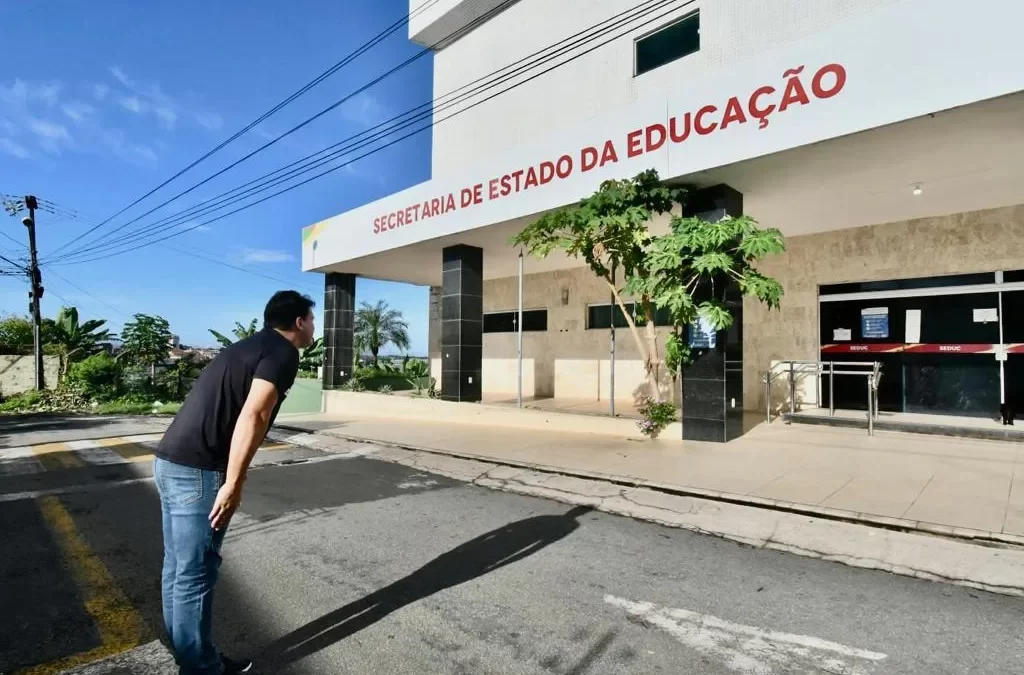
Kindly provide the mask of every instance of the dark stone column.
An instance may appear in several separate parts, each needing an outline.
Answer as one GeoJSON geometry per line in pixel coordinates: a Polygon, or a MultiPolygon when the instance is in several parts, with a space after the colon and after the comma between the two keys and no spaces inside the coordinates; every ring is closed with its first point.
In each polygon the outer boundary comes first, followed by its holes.
{"type": "MultiPolygon", "coordinates": [[[[693,362],[683,370],[682,385],[682,423],[684,440],[726,442],[739,437],[743,432],[743,301],[738,288],[726,277],[715,285],[714,294],[724,300],[734,318],[732,328],[715,334],[715,347],[692,347],[693,362]]],[[[686,211],[686,216],[697,216],[714,223],[726,216],[738,216],[742,214],[742,194],[726,185],[718,185],[700,191],[692,195],[686,211]]],[[[706,295],[694,297],[698,303],[710,298],[712,290],[703,288],[706,295]]]]}
{"type": "Polygon", "coordinates": [[[356,276],[351,274],[329,273],[325,275],[325,298],[323,314],[324,330],[324,357],[323,388],[327,390],[340,388],[351,379],[355,359],[354,346],[354,328],[356,276]]]}
{"type": "Polygon", "coordinates": [[[443,273],[441,293],[441,398],[450,401],[477,402],[481,401],[482,337],[482,281],[483,249],[462,245],[458,245],[443,249],[443,273]]]}

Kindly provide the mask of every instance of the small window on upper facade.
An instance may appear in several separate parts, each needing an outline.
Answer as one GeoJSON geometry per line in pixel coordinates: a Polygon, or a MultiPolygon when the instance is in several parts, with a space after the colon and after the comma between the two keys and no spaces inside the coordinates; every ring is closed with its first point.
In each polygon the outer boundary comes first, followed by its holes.
{"type": "MultiPolygon", "coordinates": [[[[508,333],[517,332],[518,311],[514,311],[484,313],[483,318],[483,333],[508,333]]],[[[547,332],[547,309],[534,309],[523,311],[523,332],[547,332]]]]}
{"type": "Polygon", "coordinates": [[[700,20],[699,13],[695,13],[635,40],[635,75],[638,76],[696,52],[700,50],[700,20]]]}

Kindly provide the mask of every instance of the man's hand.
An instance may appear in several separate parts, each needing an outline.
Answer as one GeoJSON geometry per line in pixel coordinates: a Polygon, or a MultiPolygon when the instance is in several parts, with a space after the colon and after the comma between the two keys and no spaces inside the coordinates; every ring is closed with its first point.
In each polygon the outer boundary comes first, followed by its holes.
{"type": "Polygon", "coordinates": [[[226,527],[229,523],[232,516],[240,504],[241,500],[241,488],[227,483],[225,483],[219,490],[212,510],[209,516],[211,527],[215,530],[220,530],[226,527]]]}

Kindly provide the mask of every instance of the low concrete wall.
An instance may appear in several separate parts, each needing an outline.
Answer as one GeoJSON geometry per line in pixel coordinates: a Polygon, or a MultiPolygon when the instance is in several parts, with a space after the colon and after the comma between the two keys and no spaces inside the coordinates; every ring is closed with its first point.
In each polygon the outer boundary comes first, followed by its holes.
{"type": "MultiPolygon", "coordinates": [[[[447,424],[473,424],[487,426],[515,428],[526,431],[537,430],[598,434],[640,439],[644,438],[633,419],[614,418],[591,415],[582,415],[470,403],[457,403],[431,399],[332,390],[324,392],[324,413],[354,420],[369,418],[407,419],[447,424]]],[[[661,438],[668,440],[683,438],[681,423],[676,422],[663,431],[661,438]]]]}
{"type": "MultiPolygon", "coordinates": [[[[34,358],[30,355],[0,355],[0,395],[6,397],[26,392],[33,389],[35,381],[34,358]]],[[[44,377],[46,388],[55,388],[59,378],[60,357],[47,355],[43,357],[44,363],[44,377]]]]}

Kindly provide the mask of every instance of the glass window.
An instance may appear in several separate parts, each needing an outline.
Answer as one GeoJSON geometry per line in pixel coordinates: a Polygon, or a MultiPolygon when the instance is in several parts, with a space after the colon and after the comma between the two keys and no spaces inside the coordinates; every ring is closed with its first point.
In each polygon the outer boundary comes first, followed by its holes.
{"type": "MultiPolygon", "coordinates": [[[[508,312],[496,312],[483,314],[483,333],[502,333],[517,332],[518,311],[510,311],[508,312]]],[[[547,330],[547,309],[523,310],[523,332],[543,332],[547,330]]]]}
{"type": "Polygon", "coordinates": [[[635,45],[635,74],[638,76],[696,52],[700,50],[700,24],[699,13],[695,13],[636,40],[635,45]]]}
{"type": "MultiPolygon", "coordinates": [[[[609,329],[613,320],[616,328],[627,328],[628,324],[619,306],[611,304],[588,305],[587,329],[609,329]]],[[[655,326],[672,326],[668,309],[656,309],[655,314],[655,326]]],[[[625,307],[636,322],[638,318],[635,303],[625,303],[625,307]]]]}

